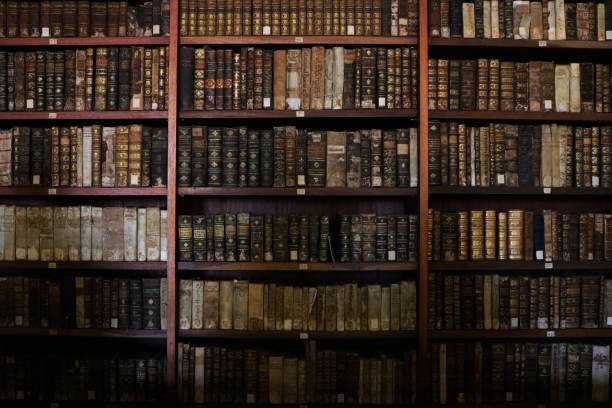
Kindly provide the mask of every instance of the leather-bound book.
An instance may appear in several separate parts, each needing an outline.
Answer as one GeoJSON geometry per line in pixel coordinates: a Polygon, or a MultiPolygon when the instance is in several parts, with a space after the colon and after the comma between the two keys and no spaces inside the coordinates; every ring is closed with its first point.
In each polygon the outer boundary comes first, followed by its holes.
{"type": "Polygon", "coordinates": [[[283,127],[276,127],[273,129],[274,133],[274,184],[273,182],[274,187],[286,187],[286,129],[283,127]]]}
{"type": "Polygon", "coordinates": [[[108,66],[108,48],[102,47],[96,49],[95,74],[95,87],[94,110],[99,111],[106,110],[107,100],[106,101],[108,66]]]}
{"type": "Polygon", "coordinates": [[[482,58],[477,60],[477,110],[481,110],[485,111],[488,110],[489,92],[489,60],[482,58]]]}
{"type": "Polygon", "coordinates": [[[235,262],[237,258],[237,242],[236,237],[237,233],[236,216],[235,214],[225,214],[224,221],[224,261],[231,262],[235,262]]]}
{"type": "MultiPolygon", "coordinates": [[[[114,165],[114,180],[110,180],[110,175],[107,186],[128,187],[129,183],[129,136],[130,128],[127,126],[117,126],[116,128],[112,128],[113,130],[108,132],[108,134],[113,133],[114,140],[110,139],[106,141],[106,146],[108,149],[109,144],[114,143],[114,156],[107,156],[105,163],[106,169],[110,169],[114,165]],[[114,160],[114,163],[109,163],[114,160]]],[[[104,175],[103,177],[103,185],[104,183],[104,175]]]]}
{"type": "MultiPolygon", "coordinates": [[[[144,48],[143,67],[143,110],[152,110],[153,106],[153,91],[154,87],[153,80],[153,53],[154,49],[150,48],[144,48]]],[[[155,85],[158,86],[157,82],[155,85]]]]}
{"type": "Polygon", "coordinates": [[[260,135],[259,131],[253,130],[248,130],[247,153],[247,185],[250,187],[256,187],[260,186],[261,179],[260,174],[260,160],[261,156],[260,147],[260,135]]]}
{"type": "Polygon", "coordinates": [[[581,112],[595,112],[594,99],[595,95],[594,84],[594,67],[592,63],[580,63],[580,90],[581,112]]]}
{"type": "MultiPolygon", "coordinates": [[[[517,62],[515,64],[514,79],[515,77],[514,86],[515,87],[514,96],[515,102],[514,107],[514,111],[519,112],[524,112],[529,110],[529,92],[530,88],[528,63],[517,62]]],[[[536,87],[536,84],[532,85],[536,87]]]]}
{"type": "Polygon", "coordinates": [[[91,28],[90,35],[92,37],[105,37],[106,35],[107,6],[107,3],[103,2],[91,2],[90,5],[91,14],[90,27],[91,28]]]}
{"type": "Polygon", "coordinates": [[[488,99],[488,110],[495,111],[499,109],[500,83],[500,64],[499,60],[495,59],[489,59],[489,81],[488,90],[489,94],[488,99]]]}
{"type": "Polygon", "coordinates": [[[461,60],[449,60],[448,81],[448,110],[460,110],[461,81],[461,60]]]}
{"type": "Polygon", "coordinates": [[[370,136],[371,134],[369,130],[363,130],[360,132],[361,146],[361,168],[360,183],[360,187],[371,187],[371,140],[370,136]]]}
{"type": "Polygon", "coordinates": [[[428,74],[431,88],[430,105],[430,109],[448,110],[449,82],[449,61],[446,59],[437,59],[437,69],[436,66],[436,60],[430,60],[430,69],[436,71],[428,74]]]}
{"type": "Polygon", "coordinates": [[[29,185],[38,186],[43,185],[43,156],[44,142],[43,129],[39,128],[31,128],[31,143],[30,152],[31,156],[30,161],[30,174],[31,180],[29,185]]]}
{"type": "MultiPolygon", "coordinates": [[[[117,93],[118,97],[117,106],[118,110],[129,110],[130,102],[130,70],[131,52],[129,47],[120,47],[118,51],[118,62],[117,85],[117,93]]],[[[77,96],[79,87],[78,70],[79,52],[77,49],[77,96]]]]}
{"type": "Polygon", "coordinates": [[[229,187],[237,186],[238,182],[238,128],[225,128],[222,145],[222,185],[229,187]]]}
{"type": "Polygon", "coordinates": [[[514,111],[515,105],[515,64],[512,62],[502,61],[500,65],[500,107],[502,111],[509,112],[514,111]]]}
{"type": "Polygon", "coordinates": [[[36,52],[25,52],[25,77],[24,81],[25,93],[25,104],[26,102],[25,111],[35,111],[36,89],[36,63],[37,59],[36,52]]]}
{"type": "Polygon", "coordinates": [[[441,168],[440,167],[440,122],[433,120],[429,122],[428,143],[429,168],[428,173],[429,174],[428,179],[430,185],[441,185],[440,175],[441,168]]]}
{"type": "Polygon", "coordinates": [[[194,126],[190,128],[191,138],[191,186],[197,187],[206,186],[207,156],[207,144],[208,140],[206,127],[198,126],[194,126]]]}
{"type": "Polygon", "coordinates": [[[142,187],[149,187],[152,185],[151,180],[152,154],[152,128],[148,127],[142,127],[141,134],[142,132],[141,141],[141,148],[140,155],[141,153],[140,170],[140,179],[142,187]]]}
{"type": "Polygon", "coordinates": [[[308,132],[308,163],[307,186],[312,187],[325,187],[326,183],[326,161],[325,157],[326,151],[326,132],[308,132]]]}
{"type": "Polygon", "coordinates": [[[301,56],[301,50],[296,49],[292,50],[288,50],[287,53],[286,73],[287,77],[286,94],[286,105],[288,110],[297,110],[301,109],[301,89],[302,91],[301,74],[302,65],[301,56]]]}
{"type": "Polygon", "coordinates": [[[504,125],[504,133],[505,147],[504,151],[505,155],[505,184],[510,187],[516,187],[519,185],[518,178],[519,163],[518,148],[519,138],[518,127],[515,125],[504,125]]]}
{"type": "MultiPolygon", "coordinates": [[[[76,87],[76,50],[65,50],[65,73],[64,96],[64,102],[63,111],[75,111],[76,109],[75,103],[76,87]]],[[[41,72],[41,81],[38,86],[40,91],[40,99],[37,100],[37,110],[44,110],[44,76],[41,72]]],[[[39,61],[43,67],[44,65],[44,56],[39,56],[39,61]]],[[[37,99],[38,97],[38,89],[37,91],[37,99]]]]}
{"type": "Polygon", "coordinates": [[[198,92],[200,91],[197,77],[198,71],[194,70],[195,68],[196,59],[194,55],[194,49],[190,47],[181,47],[180,52],[180,109],[184,111],[194,110],[198,110],[200,100],[198,92]],[[194,75],[196,81],[194,83],[194,75]]]}
{"type": "Polygon", "coordinates": [[[396,166],[397,170],[397,187],[411,187],[412,185],[411,181],[413,169],[411,165],[412,160],[411,151],[410,135],[411,129],[399,129],[397,132],[397,162],[396,166]]]}
{"type": "Polygon", "coordinates": [[[53,110],[60,111],[64,110],[64,74],[65,76],[64,67],[64,51],[56,51],[54,54],[54,71],[55,75],[54,82],[54,106],[53,110]]]}
{"type": "Polygon", "coordinates": [[[252,105],[253,109],[263,109],[263,52],[264,52],[262,48],[257,48],[254,50],[253,61],[253,94],[253,101],[252,105]]]}
{"type": "Polygon", "coordinates": [[[285,185],[288,187],[296,187],[296,138],[297,128],[289,126],[285,128],[285,185]]]}
{"type": "Polygon", "coordinates": [[[476,61],[472,60],[462,60],[461,63],[460,79],[461,83],[459,103],[460,110],[475,110],[475,89],[476,61]]]}
{"type": "Polygon", "coordinates": [[[346,174],[347,170],[346,153],[346,132],[327,132],[327,166],[326,187],[346,187],[346,174]]]}
{"type": "MultiPolygon", "coordinates": [[[[192,234],[193,256],[193,260],[197,262],[202,262],[206,261],[207,240],[206,217],[201,215],[193,215],[192,218],[192,234]]],[[[185,227],[187,227],[187,223],[188,222],[184,221],[185,227]]],[[[184,235],[188,235],[186,231],[184,235]]]]}
{"type": "Polygon", "coordinates": [[[208,147],[207,152],[208,156],[207,185],[210,187],[220,187],[222,184],[222,140],[223,130],[220,128],[208,128],[208,147]]]}
{"type": "Polygon", "coordinates": [[[151,177],[152,187],[163,187],[167,185],[167,160],[168,138],[167,130],[163,128],[154,128],[152,137],[151,177]]]}
{"type": "Polygon", "coordinates": [[[232,77],[233,63],[233,53],[231,49],[227,49],[223,51],[223,56],[224,60],[223,67],[223,85],[222,89],[223,93],[223,106],[222,104],[224,110],[232,110],[232,97],[233,81],[232,77]]]}
{"type": "Polygon", "coordinates": [[[130,89],[131,99],[130,110],[144,110],[144,47],[132,47],[131,64],[131,80],[130,89]]]}

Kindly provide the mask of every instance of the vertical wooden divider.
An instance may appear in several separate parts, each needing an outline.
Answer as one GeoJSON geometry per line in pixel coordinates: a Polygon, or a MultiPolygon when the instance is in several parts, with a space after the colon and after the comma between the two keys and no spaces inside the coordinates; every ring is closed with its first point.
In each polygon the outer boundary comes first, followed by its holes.
{"type": "Polygon", "coordinates": [[[419,265],[417,298],[418,296],[418,322],[417,326],[418,334],[417,357],[418,376],[417,391],[417,406],[426,406],[429,400],[430,383],[428,353],[428,301],[427,297],[428,289],[428,261],[427,257],[428,211],[428,111],[428,0],[419,0],[419,29],[418,44],[419,66],[419,101],[418,123],[419,129],[419,265]]]}
{"type": "Polygon", "coordinates": [[[169,401],[174,401],[176,386],[176,326],[177,304],[176,253],[177,188],[176,183],[176,145],[178,82],[178,40],[179,36],[178,17],[178,0],[170,2],[170,40],[168,53],[169,57],[168,110],[168,161],[167,192],[167,265],[166,272],[168,293],[166,345],[167,369],[167,385],[169,401]]]}

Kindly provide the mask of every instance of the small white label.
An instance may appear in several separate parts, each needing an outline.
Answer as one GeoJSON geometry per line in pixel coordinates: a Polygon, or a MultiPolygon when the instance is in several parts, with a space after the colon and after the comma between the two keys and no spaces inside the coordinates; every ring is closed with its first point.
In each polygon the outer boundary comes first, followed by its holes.
{"type": "Polygon", "coordinates": [[[271,35],[271,27],[269,26],[263,26],[263,35],[271,35]]]}
{"type": "Polygon", "coordinates": [[[612,326],[612,316],[608,316],[607,319],[607,324],[608,326],[612,326]]]}
{"type": "Polygon", "coordinates": [[[297,117],[301,118],[305,116],[305,115],[304,111],[299,110],[301,111],[296,111],[296,117],[297,117]]]}
{"type": "Polygon", "coordinates": [[[299,270],[308,270],[308,264],[306,263],[300,263],[299,266],[299,270]]]}
{"type": "Polygon", "coordinates": [[[538,41],[538,46],[541,47],[547,47],[547,41],[538,41]]]}
{"type": "Polygon", "coordinates": [[[296,190],[296,194],[299,195],[306,195],[306,189],[302,188],[299,188],[296,190]]]}
{"type": "Polygon", "coordinates": [[[521,37],[526,36],[527,34],[525,27],[519,27],[519,33],[521,37]]]}
{"type": "Polygon", "coordinates": [[[32,99],[27,99],[26,102],[26,108],[29,109],[34,109],[34,100],[32,99]]]}
{"type": "Polygon", "coordinates": [[[392,250],[388,251],[388,260],[391,261],[395,261],[396,259],[396,251],[392,250]]]}
{"type": "Polygon", "coordinates": [[[497,177],[497,184],[500,185],[506,184],[505,183],[505,175],[503,174],[498,174],[497,177]]]}
{"type": "Polygon", "coordinates": [[[512,317],[511,320],[511,327],[514,328],[518,328],[519,323],[519,319],[516,317],[512,317]]]}
{"type": "Polygon", "coordinates": [[[545,100],[544,103],[545,109],[552,109],[552,100],[545,100]]]}
{"type": "Polygon", "coordinates": [[[58,43],[56,38],[50,38],[49,41],[49,45],[57,45],[57,43],[58,43]]]}
{"type": "Polygon", "coordinates": [[[299,37],[295,37],[294,40],[295,43],[302,43],[304,42],[304,38],[300,36],[299,37]]]}
{"type": "Polygon", "coordinates": [[[33,184],[37,185],[40,184],[40,175],[34,175],[33,178],[33,184]]]}
{"type": "Polygon", "coordinates": [[[606,40],[612,40],[612,30],[607,30],[606,33],[606,40]]]}
{"type": "Polygon", "coordinates": [[[140,98],[138,97],[133,97],[132,102],[132,106],[135,108],[140,108],[140,98]]]}
{"type": "Polygon", "coordinates": [[[378,100],[378,106],[381,107],[385,107],[386,105],[386,98],[384,97],[379,97],[378,100]]]}
{"type": "Polygon", "coordinates": [[[95,395],[95,391],[89,390],[87,394],[88,400],[95,400],[96,396],[95,395]]]}
{"type": "Polygon", "coordinates": [[[156,24],[157,25],[153,25],[153,34],[155,35],[159,35],[161,30],[160,27],[160,25],[156,24]]]}
{"type": "Polygon", "coordinates": [[[118,328],[118,319],[116,318],[111,318],[111,320],[110,327],[113,328],[118,328]]]}
{"type": "Polygon", "coordinates": [[[158,103],[156,102],[152,102],[152,110],[157,110],[158,108],[158,103]]]}
{"type": "Polygon", "coordinates": [[[49,37],[50,35],[50,31],[49,27],[42,27],[41,36],[42,37],[49,37]]]}
{"type": "Polygon", "coordinates": [[[592,186],[595,187],[599,187],[600,183],[600,179],[599,176],[592,176],[592,186]]]}
{"type": "Polygon", "coordinates": [[[271,98],[265,97],[267,98],[263,98],[263,107],[266,108],[270,108],[271,106],[271,98]]]}
{"type": "Polygon", "coordinates": [[[309,337],[308,333],[304,332],[300,332],[302,333],[299,333],[299,339],[304,340],[309,338],[309,337]]]}
{"type": "Polygon", "coordinates": [[[297,261],[298,259],[298,251],[296,250],[291,250],[290,253],[290,260],[293,261],[297,261]]]}
{"type": "Polygon", "coordinates": [[[546,334],[547,337],[556,337],[555,331],[547,331],[546,334]]]}
{"type": "Polygon", "coordinates": [[[48,264],[48,268],[51,269],[55,269],[57,268],[57,264],[54,262],[49,262],[48,264]]]}
{"type": "Polygon", "coordinates": [[[49,113],[48,116],[49,119],[56,119],[57,117],[57,113],[51,112],[53,113],[49,113]]]}
{"type": "Polygon", "coordinates": [[[48,190],[48,195],[55,195],[57,194],[57,190],[55,188],[51,188],[49,189],[48,190]]]}
{"type": "Polygon", "coordinates": [[[544,259],[544,255],[543,250],[537,250],[536,253],[536,260],[542,260],[544,259]]]}
{"type": "Polygon", "coordinates": [[[551,194],[551,189],[550,187],[546,187],[544,188],[543,189],[543,193],[546,194],[551,194]]]}
{"type": "Polygon", "coordinates": [[[297,181],[298,185],[304,185],[306,184],[306,180],[305,175],[298,175],[297,177],[297,181]]]}
{"type": "Polygon", "coordinates": [[[132,174],[130,177],[130,184],[133,185],[139,185],[138,175],[132,174]]]}
{"type": "Polygon", "coordinates": [[[553,263],[551,262],[546,262],[544,266],[545,269],[553,269],[553,263]]]}
{"type": "Polygon", "coordinates": [[[347,28],[347,35],[354,35],[355,33],[355,29],[354,25],[348,25],[347,28]]]}

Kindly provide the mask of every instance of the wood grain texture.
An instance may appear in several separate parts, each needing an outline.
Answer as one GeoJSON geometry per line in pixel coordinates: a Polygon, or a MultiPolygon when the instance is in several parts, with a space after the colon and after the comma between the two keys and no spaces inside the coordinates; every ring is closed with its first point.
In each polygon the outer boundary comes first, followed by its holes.
{"type": "Polygon", "coordinates": [[[181,45],[210,45],[214,44],[233,45],[242,45],[246,44],[259,45],[293,45],[297,46],[302,45],[355,45],[417,45],[417,38],[413,37],[353,36],[188,36],[179,38],[181,45]]]}
{"type": "Polygon", "coordinates": [[[354,271],[415,271],[419,268],[417,263],[390,262],[382,263],[312,263],[282,262],[178,262],[178,270],[225,270],[230,271],[234,270],[269,271],[345,271],[347,272],[354,271]]]}
{"type": "Polygon", "coordinates": [[[0,336],[13,336],[36,337],[44,336],[61,337],[71,337],[118,338],[160,339],[165,339],[166,335],[165,331],[159,330],[131,330],[115,329],[111,330],[99,329],[51,329],[29,328],[2,328],[0,331],[0,336]]]}
{"type": "Polygon", "coordinates": [[[0,112],[0,121],[29,120],[85,120],[89,121],[96,120],[132,120],[167,119],[168,115],[168,111],[97,111],[95,112],[87,111],[85,112],[0,112]]]}
{"type": "Polygon", "coordinates": [[[500,48],[535,48],[546,49],[550,48],[557,49],[594,50],[612,50],[612,42],[608,41],[579,41],[565,40],[559,41],[523,40],[501,39],[479,39],[439,38],[432,38],[428,40],[431,47],[477,47],[500,48]]]}
{"type": "Polygon", "coordinates": [[[409,197],[413,198],[418,196],[418,188],[268,188],[264,187],[240,188],[233,188],[197,187],[193,188],[183,187],[178,189],[179,196],[249,196],[253,197],[264,196],[276,197],[289,196],[300,196],[341,197],[378,196],[409,197]]]}
{"type": "Polygon", "coordinates": [[[147,197],[166,197],[167,193],[166,188],[144,188],[146,187],[138,188],[60,188],[38,187],[0,187],[0,196],[65,196],[69,197],[74,196],[80,196],[85,197],[90,196],[94,197],[119,196],[130,197],[128,196],[147,197]]]}
{"type": "Polygon", "coordinates": [[[158,36],[156,37],[98,37],[82,38],[78,37],[64,38],[4,38],[0,39],[0,47],[22,47],[26,46],[39,47],[51,46],[51,47],[74,46],[120,46],[143,45],[168,45],[170,40],[169,36],[158,36]]]}
{"type": "Polygon", "coordinates": [[[590,271],[607,271],[612,269],[612,262],[586,261],[562,262],[526,261],[459,261],[455,262],[429,262],[429,269],[433,271],[480,271],[484,270],[491,271],[557,271],[561,270],[590,271]],[[552,265],[552,268],[546,265],[552,265]]]}
{"type": "Polygon", "coordinates": [[[552,330],[430,330],[429,337],[436,340],[451,339],[472,339],[476,340],[481,339],[542,339],[546,338],[550,339],[559,338],[607,338],[612,337],[612,329],[556,329],[552,330]]]}
{"type": "Polygon", "coordinates": [[[543,198],[549,196],[555,196],[556,199],[560,196],[594,196],[599,197],[612,196],[612,189],[606,188],[558,187],[548,189],[551,191],[545,193],[545,189],[541,187],[469,187],[447,186],[429,186],[429,192],[430,196],[465,196],[467,195],[478,196],[540,196],[543,198]]]}
{"type": "Polygon", "coordinates": [[[102,261],[85,261],[63,262],[18,261],[0,261],[0,270],[6,271],[9,270],[18,271],[54,269],[63,270],[118,270],[127,271],[150,270],[166,270],[166,262],[124,262],[102,261]]]}
{"type": "Polygon", "coordinates": [[[491,111],[440,111],[437,110],[429,112],[429,117],[433,119],[453,119],[464,120],[479,119],[484,120],[525,121],[548,121],[571,122],[581,122],[585,121],[602,122],[608,122],[612,121],[612,113],[578,112],[571,113],[563,112],[513,112],[491,111]]]}
{"type": "Polygon", "coordinates": [[[412,109],[345,109],[333,110],[307,110],[303,111],[285,110],[243,110],[203,111],[184,111],[179,113],[180,119],[231,119],[254,118],[268,119],[283,118],[298,118],[298,114],[303,114],[303,118],[349,118],[356,117],[379,118],[412,118],[417,116],[417,111],[412,109]]]}

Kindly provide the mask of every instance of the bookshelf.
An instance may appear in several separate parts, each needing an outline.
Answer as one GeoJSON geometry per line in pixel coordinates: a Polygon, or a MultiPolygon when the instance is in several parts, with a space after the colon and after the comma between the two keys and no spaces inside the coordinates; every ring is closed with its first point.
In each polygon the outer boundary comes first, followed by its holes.
{"type": "MultiPolygon", "coordinates": [[[[0,199],[16,203],[52,203],[57,197],[64,202],[95,203],[97,199],[158,204],[163,201],[167,210],[167,262],[52,262],[0,261],[0,269],[9,275],[20,272],[39,275],[82,272],[167,277],[167,330],[130,330],[1,328],[0,338],[58,338],[67,342],[77,342],[83,338],[163,342],[167,363],[167,397],[171,403],[176,402],[178,340],[233,342],[301,342],[308,340],[343,342],[399,342],[415,344],[417,351],[417,407],[437,406],[430,403],[430,378],[429,345],[435,341],[549,339],[612,339],[612,329],[496,330],[432,330],[428,328],[428,272],[518,271],[524,274],[535,273],[611,271],[612,262],[596,261],[557,262],[531,261],[479,261],[427,262],[428,208],[511,208],[523,205],[525,200],[535,200],[529,205],[536,208],[552,201],[578,211],[586,202],[600,209],[609,208],[612,188],[560,187],[476,187],[428,186],[428,123],[430,119],[451,120],[468,122],[501,121],[520,123],[560,122],[565,123],[612,123],[612,113],[564,113],[465,111],[428,111],[428,55],[455,57],[465,52],[486,56],[493,52],[498,56],[546,50],[547,55],[561,56],[570,51],[598,54],[612,50],[612,41],[564,41],[453,39],[429,38],[427,0],[419,0],[419,37],[321,36],[179,36],[179,1],[170,2],[170,33],[169,37],[105,38],[1,38],[0,48],[35,47],[71,47],[168,45],[169,59],[168,107],[166,111],[0,112],[2,124],[35,122],[48,126],[63,121],[163,123],[168,131],[167,188],[68,188],[12,187],[0,188],[0,199]],[[338,46],[418,46],[418,109],[392,109],[279,111],[273,110],[182,111],[178,109],[179,80],[179,46],[257,46],[283,48],[319,45],[338,46]],[[419,133],[419,180],[417,188],[275,188],[177,187],[177,130],[179,126],[195,124],[250,125],[269,128],[286,123],[305,128],[312,126],[324,128],[327,124],[355,118],[369,120],[374,126],[395,128],[416,126],[419,133]],[[315,277],[338,279],[391,277],[417,280],[417,326],[415,331],[340,332],[205,330],[179,330],[177,322],[179,305],[178,282],[181,277],[243,278],[252,275],[269,282],[277,273],[285,279],[301,279],[311,271],[315,277]],[[238,208],[255,212],[287,211],[287,205],[309,211],[327,204],[336,209],[346,206],[356,211],[374,208],[406,209],[419,215],[418,244],[418,262],[359,262],[178,262],[177,220],[182,211],[194,213],[198,210],[225,212],[238,208]]],[[[528,407],[526,403],[507,404],[462,404],[461,407],[528,407]]]]}

